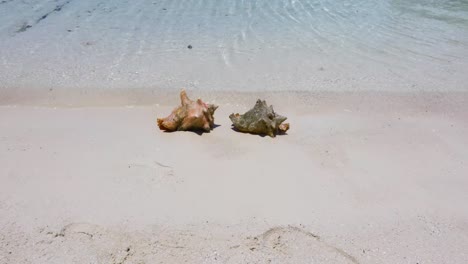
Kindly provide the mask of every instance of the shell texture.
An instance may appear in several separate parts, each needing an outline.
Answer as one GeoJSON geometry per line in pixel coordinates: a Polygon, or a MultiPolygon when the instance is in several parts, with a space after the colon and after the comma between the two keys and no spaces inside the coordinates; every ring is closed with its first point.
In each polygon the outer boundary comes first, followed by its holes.
{"type": "Polygon", "coordinates": [[[194,131],[201,130],[207,132],[211,131],[214,127],[214,113],[218,106],[212,104],[208,104],[199,99],[195,101],[190,100],[183,89],[180,94],[181,105],[172,111],[172,112],[167,118],[158,118],[157,123],[160,129],[166,131],[187,131],[189,130],[194,131]]]}
{"type": "Polygon", "coordinates": [[[234,128],[241,132],[263,135],[267,135],[274,138],[277,134],[281,134],[286,132],[290,128],[288,123],[283,123],[287,118],[278,114],[273,111],[273,106],[268,106],[266,102],[258,99],[254,107],[242,115],[237,113],[238,114],[232,114],[229,116],[233,124],[234,128]]]}

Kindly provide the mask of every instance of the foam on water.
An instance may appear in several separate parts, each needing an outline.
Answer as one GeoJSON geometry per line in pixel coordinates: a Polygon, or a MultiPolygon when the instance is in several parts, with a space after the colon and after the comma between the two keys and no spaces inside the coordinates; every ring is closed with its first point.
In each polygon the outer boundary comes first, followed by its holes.
{"type": "Polygon", "coordinates": [[[329,91],[468,91],[468,2],[464,0],[416,0],[412,1],[394,0],[254,0],[232,1],[206,0],[116,0],[112,1],[80,0],[2,0],[0,4],[0,87],[4,92],[20,88],[42,90],[63,88],[88,92],[111,89],[177,89],[182,86],[193,89],[249,91],[271,91],[276,90],[329,91]]]}

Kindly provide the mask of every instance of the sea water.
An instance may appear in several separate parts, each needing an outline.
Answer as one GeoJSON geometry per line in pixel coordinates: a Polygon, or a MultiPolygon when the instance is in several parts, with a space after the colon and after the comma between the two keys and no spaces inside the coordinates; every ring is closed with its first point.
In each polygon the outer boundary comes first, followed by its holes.
{"type": "Polygon", "coordinates": [[[453,91],[468,91],[468,0],[223,0],[26,0],[1,0],[0,5],[0,92],[18,89],[80,89],[88,92],[117,89],[198,89],[222,91],[453,91]]]}

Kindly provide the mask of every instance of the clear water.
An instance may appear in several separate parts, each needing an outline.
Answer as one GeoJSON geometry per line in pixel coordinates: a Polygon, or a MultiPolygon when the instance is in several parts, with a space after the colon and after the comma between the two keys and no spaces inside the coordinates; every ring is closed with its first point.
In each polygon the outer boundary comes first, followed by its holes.
{"type": "Polygon", "coordinates": [[[468,0],[462,0],[288,0],[227,1],[213,0],[163,0],[159,1],[131,0],[98,1],[94,0],[2,0],[0,4],[0,88],[5,89],[42,89],[57,88],[93,91],[101,89],[178,89],[182,87],[210,90],[261,91],[277,90],[386,91],[468,91],[468,0]]]}

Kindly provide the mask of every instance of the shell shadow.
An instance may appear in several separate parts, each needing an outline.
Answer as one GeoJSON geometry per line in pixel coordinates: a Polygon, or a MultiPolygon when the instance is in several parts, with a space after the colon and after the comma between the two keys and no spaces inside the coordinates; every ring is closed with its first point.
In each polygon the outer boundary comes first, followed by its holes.
{"type": "MultiPolygon", "coordinates": [[[[266,134],[256,134],[248,132],[244,132],[237,129],[232,125],[231,127],[231,131],[232,130],[239,133],[246,134],[255,135],[263,138],[269,136],[266,134]]],[[[287,132],[279,132],[275,135],[278,136],[283,136],[288,135],[287,132]]]]}
{"type": "MultiPolygon", "coordinates": [[[[211,131],[208,132],[201,129],[195,129],[197,130],[192,130],[182,131],[184,132],[189,132],[194,133],[200,136],[201,136],[206,133],[210,133],[211,131]]],[[[163,133],[168,133],[181,132],[181,131],[177,131],[177,130],[175,131],[163,131],[163,133]]],[[[214,123],[212,131],[213,130],[216,128],[222,126],[218,124],[215,124],[214,123]]]]}

